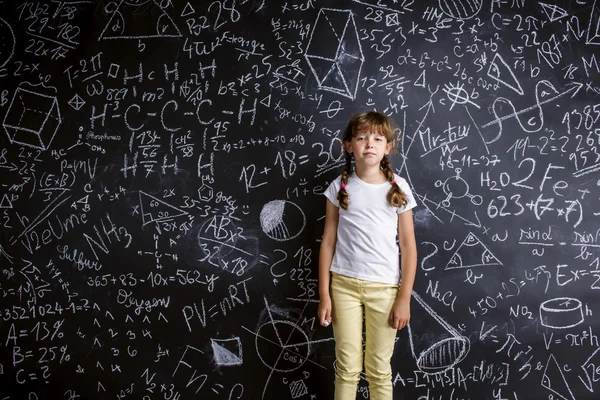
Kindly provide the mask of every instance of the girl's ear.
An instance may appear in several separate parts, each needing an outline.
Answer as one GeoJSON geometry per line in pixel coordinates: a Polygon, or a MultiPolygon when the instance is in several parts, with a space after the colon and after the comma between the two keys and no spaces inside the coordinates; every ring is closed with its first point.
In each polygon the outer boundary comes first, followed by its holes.
{"type": "Polygon", "coordinates": [[[344,141],[343,144],[344,142],[344,147],[346,151],[350,154],[352,153],[351,149],[352,145],[351,147],[351,142],[349,141],[344,141]]]}
{"type": "Polygon", "coordinates": [[[386,154],[389,154],[391,151],[393,147],[393,143],[392,142],[388,142],[386,146],[386,154]]]}

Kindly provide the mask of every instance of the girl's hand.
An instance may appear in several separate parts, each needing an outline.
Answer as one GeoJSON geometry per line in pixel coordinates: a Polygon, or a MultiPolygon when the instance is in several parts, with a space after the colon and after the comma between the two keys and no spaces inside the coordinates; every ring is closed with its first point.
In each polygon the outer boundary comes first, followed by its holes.
{"type": "Polygon", "coordinates": [[[410,299],[402,299],[398,298],[395,302],[390,313],[389,320],[390,326],[398,330],[402,329],[407,326],[410,320],[410,299]]]}
{"type": "Polygon", "coordinates": [[[332,307],[331,304],[331,300],[329,296],[325,297],[327,298],[322,298],[319,303],[318,310],[318,315],[321,326],[325,327],[329,326],[332,320],[331,315],[331,311],[332,307]]]}

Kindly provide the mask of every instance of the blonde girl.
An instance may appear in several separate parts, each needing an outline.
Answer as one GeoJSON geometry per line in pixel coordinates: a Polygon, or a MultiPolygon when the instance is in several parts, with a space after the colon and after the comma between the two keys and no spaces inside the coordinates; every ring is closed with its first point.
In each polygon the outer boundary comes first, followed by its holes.
{"type": "Polygon", "coordinates": [[[333,325],[336,353],[335,400],[355,399],[360,375],[364,366],[371,400],[393,400],[391,362],[397,330],[404,328],[410,322],[410,301],[416,270],[417,256],[412,211],[416,204],[409,186],[405,179],[394,173],[388,156],[393,151],[396,133],[391,120],[381,113],[370,111],[356,114],[350,119],[343,136],[346,161],[343,173],[326,188],[326,219],[319,259],[319,296],[318,318],[322,326],[333,325]],[[363,353],[363,322],[366,336],[363,353]]]}

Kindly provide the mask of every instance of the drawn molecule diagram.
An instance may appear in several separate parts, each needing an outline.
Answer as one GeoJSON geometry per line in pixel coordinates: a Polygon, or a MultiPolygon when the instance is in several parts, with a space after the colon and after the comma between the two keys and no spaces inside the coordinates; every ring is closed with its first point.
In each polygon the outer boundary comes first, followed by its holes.
{"type": "Polygon", "coordinates": [[[469,184],[459,175],[462,171],[461,168],[456,168],[456,175],[449,178],[442,182],[441,180],[436,181],[435,186],[443,188],[446,198],[440,203],[446,207],[450,207],[450,199],[460,199],[464,197],[469,197],[473,205],[481,205],[483,201],[482,197],[478,195],[471,195],[469,192],[469,184]]]}

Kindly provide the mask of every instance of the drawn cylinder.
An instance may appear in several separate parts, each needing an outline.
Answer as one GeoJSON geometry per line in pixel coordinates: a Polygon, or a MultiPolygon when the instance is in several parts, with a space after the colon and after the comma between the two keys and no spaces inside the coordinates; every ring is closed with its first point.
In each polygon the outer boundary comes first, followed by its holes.
{"type": "Polygon", "coordinates": [[[544,301],[540,306],[540,316],[542,325],[550,328],[563,329],[573,327],[583,322],[584,318],[582,307],[582,303],[578,299],[565,297],[561,297],[544,301]]]}

